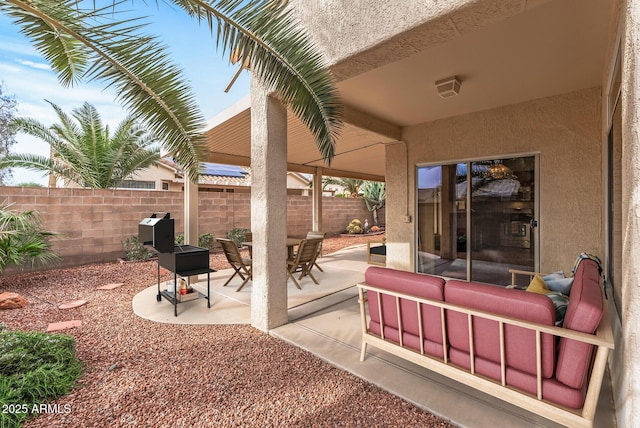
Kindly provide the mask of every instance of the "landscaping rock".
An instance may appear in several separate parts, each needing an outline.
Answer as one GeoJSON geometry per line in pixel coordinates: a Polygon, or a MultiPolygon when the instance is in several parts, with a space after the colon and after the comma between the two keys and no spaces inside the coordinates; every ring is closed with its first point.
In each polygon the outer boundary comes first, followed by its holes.
{"type": "Polygon", "coordinates": [[[23,308],[28,304],[27,300],[23,297],[17,293],[11,292],[4,292],[0,294],[0,310],[18,309],[23,308]]]}

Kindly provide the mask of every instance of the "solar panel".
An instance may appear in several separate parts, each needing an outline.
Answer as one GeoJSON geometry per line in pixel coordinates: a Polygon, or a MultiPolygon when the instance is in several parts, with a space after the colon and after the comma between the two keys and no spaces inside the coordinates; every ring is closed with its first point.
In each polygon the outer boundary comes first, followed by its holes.
{"type": "Polygon", "coordinates": [[[244,176],[249,173],[242,168],[238,166],[220,164],[210,163],[203,163],[203,167],[202,172],[205,175],[219,176],[240,178],[244,178],[244,176]]]}

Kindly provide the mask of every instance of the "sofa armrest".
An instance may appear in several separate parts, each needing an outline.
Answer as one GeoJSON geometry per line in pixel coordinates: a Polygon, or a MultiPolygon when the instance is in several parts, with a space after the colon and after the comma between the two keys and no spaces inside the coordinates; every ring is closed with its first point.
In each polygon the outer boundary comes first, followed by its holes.
{"type": "Polygon", "coordinates": [[[511,273],[511,285],[516,285],[516,277],[519,275],[524,275],[529,277],[529,282],[532,280],[535,275],[546,275],[546,273],[530,271],[527,271],[515,269],[509,269],[509,273],[511,273]]]}

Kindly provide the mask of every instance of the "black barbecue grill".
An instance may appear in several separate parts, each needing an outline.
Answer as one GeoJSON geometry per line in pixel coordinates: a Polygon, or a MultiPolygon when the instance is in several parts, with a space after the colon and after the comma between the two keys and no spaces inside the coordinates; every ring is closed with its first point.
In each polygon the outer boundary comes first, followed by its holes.
{"type": "Polygon", "coordinates": [[[170,219],[170,213],[153,213],[150,217],[142,220],[139,224],[139,240],[143,245],[153,247],[158,253],[158,287],[157,302],[161,301],[163,297],[174,305],[174,315],[177,316],[177,304],[181,302],[181,297],[178,292],[178,275],[190,281],[191,276],[207,273],[207,296],[198,292],[198,297],[207,298],[207,305],[210,309],[210,273],[216,271],[209,268],[209,249],[188,245],[175,245],[174,219],[170,219]],[[160,290],[160,266],[174,273],[174,291],[160,290]]]}

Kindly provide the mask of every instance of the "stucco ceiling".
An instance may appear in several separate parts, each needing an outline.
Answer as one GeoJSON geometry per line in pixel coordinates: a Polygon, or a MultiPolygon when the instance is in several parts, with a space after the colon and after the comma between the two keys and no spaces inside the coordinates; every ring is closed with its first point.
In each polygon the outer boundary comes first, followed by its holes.
{"type": "MultiPolygon", "coordinates": [[[[337,144],[337,155],[332,163],[332,173],[370,178],[382,178],[385,170],[384,145],[400,139],[400,127],[412,125],[601,85],[611,29],[612,2],[601,0],[552,0],[507,19],[431,47],[421,52],[344,80],[337,84],[347,110],[357,112],[356,117],[369,117],[365,121],[347,119],[344,131],[337,144]],[[455,75],[462,81],[460,95],[445,99],[439,98],[434,84],[436,80],[455,75]],[[396,127],[397,133],[374,130],[366,124],[375,123],[379,118],[390,128],[396,127]]],[[[250,157],[250,114],[247,100],[226,118],[217,118],[208,132],[212,162],[224,162],[247,165],[250,157]]],[[[296,118],[289,114],[288,161],[292,171],[311,172],[310,167],[324,166],[310,134],[296,118]]]]}
{"type": "Polygon", "coordinates": [[[412,56],[361,74],[338,84],[345,103],[378,117],[402,126],[410,125],[497,107],[601,85],[611,20],[613,2],[597,0],[554,0],[540,5],[526,12],[428,49],[412,56]],[[434,83],[438,80],[455,75],[462,81],[460,95],[446,99],[439,98],[434,83]]]}

